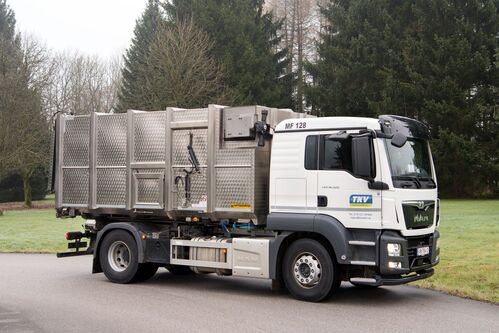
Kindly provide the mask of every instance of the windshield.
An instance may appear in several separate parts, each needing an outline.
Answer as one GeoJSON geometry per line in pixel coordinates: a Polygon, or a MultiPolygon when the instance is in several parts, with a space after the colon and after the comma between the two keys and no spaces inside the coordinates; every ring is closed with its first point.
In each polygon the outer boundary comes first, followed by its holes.
{"type": "Polygon", "coordinates": [[[392,175],[395,178],[408,177],[427,178],[431,178],[431,167],[429,147],[427,141],[409,138],[403,146],[399,148],[392,145],[388,139],[385,139],[385,145],[387,149],[388,158],[392,175]]]}

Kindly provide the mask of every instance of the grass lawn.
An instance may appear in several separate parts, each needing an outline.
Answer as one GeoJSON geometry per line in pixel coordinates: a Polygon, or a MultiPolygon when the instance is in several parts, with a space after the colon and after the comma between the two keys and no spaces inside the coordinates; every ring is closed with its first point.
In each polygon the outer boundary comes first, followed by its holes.
{"type": "Polygon", "coordinates": [[[67,242],[64,235],[68,231],[77,231],[82,230],[83,219],[79,218],[69,219],[56,219],[54,209],[33,209],[31,210],[5,211],[3,216],[0,216],[0,252],[32,252],[47,253],[58,252],[67,250],[67,242]]]}
{"type": "Polygon", "coordinates": [[[440,255],[441,259],[440,264],[436,266],[434,276],[428,279],[412,283],[417,286],[434,289],[461,296],[492,302],[499,303],[499,200],[441,200],[441,222],[438,228],[441,235],[439,242],[441,251],[440,255]]]}
{"type": "MultiPolygon", "coordinates": [[[[417,286],[434,289],[457,295],[490,302],[499,303],[499,200],[442,200],[441,223],[438,229],[441,234],[440,244],[441,252],[441,262],[436,268],[436,274],[429,279],[412,283],[417,286]]],[[[82,230],[81,226],[83,222],[81,218],[57,220],[53,209],[35,210],[7,211],[0,218],[0,252],[54,252],[66,250],[65,232],[70,231],[82,230]]]]}

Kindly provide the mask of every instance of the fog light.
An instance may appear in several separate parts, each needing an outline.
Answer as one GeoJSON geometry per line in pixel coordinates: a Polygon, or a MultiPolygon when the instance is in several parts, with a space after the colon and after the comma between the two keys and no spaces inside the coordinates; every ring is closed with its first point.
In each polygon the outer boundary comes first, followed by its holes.
{"type": "Polygon", "coordinates": [[[397,268],[395,269],[401,269],[402,267],[402,266],[401,262],[390,262],[392,261],[388,262],[388,267],[393,269],[397,268]]]}
{"type": "Polygon", "coordinates": [[[396,243],[389,243],[387,244],[387,248],[388,256],[394,257],[392,256],[400,256],[401,254],[401,248],[400,244],[396,243]]]}

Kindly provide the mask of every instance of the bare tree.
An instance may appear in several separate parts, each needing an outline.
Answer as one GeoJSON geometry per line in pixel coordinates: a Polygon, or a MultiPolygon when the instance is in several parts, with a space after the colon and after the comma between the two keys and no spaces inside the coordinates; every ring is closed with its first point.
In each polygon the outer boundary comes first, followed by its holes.
{"type": "Polygon", "coordinates": [[[55,69],[51,80],[51,84],[47,94],[46,104],[50,114],[54,114],[58,112],[77,114],[86,114],[90,112],[103,112],[105,113],[114,111],[117,99],[117,93],[121,76],[121,61],[119,56],[106,61],[96,56],[89,56],[76,52],[64,52],[53,55],[52,64],[55,69]]]}
{"type": "Polygon", "coordinates": [[[310,80],[305,70],[304,65],[306,61],[313,62],[316,60],[316,45],[322,25],[322,17],[320,13],[320,6],[325,0],[270,0],[266,2],[267,9],[271,11],[276,19],[282,20],[282,25],[281,30],[282,40],[281,49],[287,49],[290,61],[287,70],[288,74],[292,73],[295,78],[294,97],[296,103],[295,110],[299,112],[303,112],[305,108],[304,88],[306,83],[310,80]]]}
{"type": "Polygon", "coordinates": [[[210,55],[210,51],[213,45],[208,35],[190,22],[178,22],[174,24],[165,24],[161,27],[152,44],[147,65],[147,78],[146,82],[149,100],[147,104],[152,109],[163,109],[167,106],[191,107],[205,105],[215,101],[219,103],[227,102],[227,96],[224,92],[222,81],[223,70],[210,55]]]}

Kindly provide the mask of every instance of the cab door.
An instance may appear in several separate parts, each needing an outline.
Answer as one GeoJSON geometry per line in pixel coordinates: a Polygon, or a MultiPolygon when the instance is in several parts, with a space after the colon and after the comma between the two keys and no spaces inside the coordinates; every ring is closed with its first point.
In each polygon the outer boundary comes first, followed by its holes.
{"type": "Polygon", "coordinates": [[[371,148],[356,151],[352,149],[352,140],[356,137],[364,135],[356,131],[328,131],[322,132],[318,135],[319,150],[317,200],[319,213],[332,216],[342,223],[345,227],[356,228],[377,229],[381,228],[381,191],[369,189],[369,179],[354,174],[354,154],[356,154],[356,162],[371,158],[373,180],[382,179],[377,170],[378,161],[375,143],[371,137],[366,136],[364,142],[369,142],[371,148]]]}

